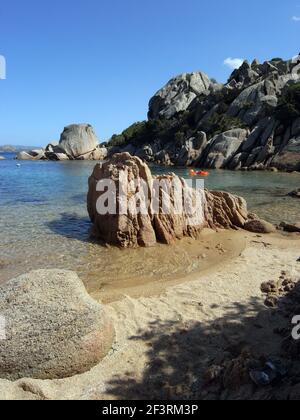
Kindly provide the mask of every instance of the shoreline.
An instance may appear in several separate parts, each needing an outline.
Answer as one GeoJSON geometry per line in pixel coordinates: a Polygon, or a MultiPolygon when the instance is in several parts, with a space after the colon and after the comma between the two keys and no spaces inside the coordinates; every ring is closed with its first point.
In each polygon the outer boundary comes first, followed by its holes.
{"type": "MultiPolygon", "coordinates": [[[[299,279],[300,265],[297,261],[299,257],[299,235],[287,235],[269,234],[260,238],[256,235],[246,233],[248,238],[246,247],[240,254],[224,264],[191,280],[167,287],[165,291],[156,296],[135,298],[127,296],[105,306],[116,327],[116,340],[113,349],[101,363],[85,374],[62,380],[44,381],[25,379],[13,383],[0,380],[0,387],[2,398],[8,397],[42,399],[134,399],[179,398],[193,398],[195,383],[200,380],[197,390],[205,400],[205,393],[199,384],[208,366],[218,363],[233,347],[247,345],[252,346],[258,354],[270,355],[277,353],[280,342],[273,333],[276,322],[264,305],[264,296],[259,288],[263,282],[277,279],[284,269],[292,278],[299,279]]],[[[232,398],[239,398],[239,392],[231,394],[232,398]]]]}

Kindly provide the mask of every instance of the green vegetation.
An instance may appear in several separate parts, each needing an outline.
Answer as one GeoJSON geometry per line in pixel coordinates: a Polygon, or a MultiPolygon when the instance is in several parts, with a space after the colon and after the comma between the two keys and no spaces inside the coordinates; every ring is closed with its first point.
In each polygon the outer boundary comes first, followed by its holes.
{"type": "Polygon", "coordinates": [[[284,60],[282,58],[278,57],[274,58],[270,61],[273,62],[283,62],[284,60]]]}
{"type": "Polygon", "coordinates": [[[134,139],[139,137],[144,134],[145,128],[147,123],[144,121],[142,122],[138,122],[133,124],[121,133],[121,134],[117,135],[113,135],[108,144],[110,146],[125,146],[126,144],[130,144],[134,139]]]}
{"type": "Polygon", "coordinates": [[[282,123],[287,124],[291,123],[294,119],[300,117],[300,83],[297,83],[288,87],[283,93],[279,101],[276,111],[276,116],[282,123]]]}
{"type": "Polygon", "coordinates": [[[206,122],[206,126],[210,128],[206,131],[208,135],[212,137],[235,128],[244,128],[247,126],[238,118],[234,118],[229,116],[225,114],[220,114],[216,113],[206,122]]]}

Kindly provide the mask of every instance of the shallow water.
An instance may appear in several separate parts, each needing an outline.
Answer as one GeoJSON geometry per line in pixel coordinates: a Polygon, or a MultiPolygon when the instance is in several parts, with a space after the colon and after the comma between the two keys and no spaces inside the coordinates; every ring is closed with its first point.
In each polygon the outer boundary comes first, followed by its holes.
{"type": "MultiPolygon", "coordinates": [[[[150,250],[138,250],[127,252],[103,247],[89,240],[89,230],[91,226],[86,209],[87,180],[96,162],[22,162],[19,168],[12,154],[5,154],[8,159],[0,162],[0,280],[4,281],[18,274],[39,268],[63,268],[76,270],[85,281],[92,273],[93,281],[99,276],[99,288],[106,283],[139,276],[143,278],[154,276],[166,277],[180,275],[183,266],[189,273],[198,270],[200,262],[196,262],[186,253],[174,248],[170,258],[159,258],[159,252],[150,250]]],[[[286,196],[288,192],[300,186],[300,175],[262,172],[245,172],[211,171],[210,177],[206,179],[205,187],[212,189],[223,189],[243,196],[248,200],[249,209],[270,221],[277,223],[283,220],[294,222],[298,220],[300,201],[286,196]]],[[[167,171],[169,168],[153,167],[152,171],[156,174],[167,171]]],[[[171,170],[182,176],[188,176],[188,170],[184,169],[171,170]]]]}

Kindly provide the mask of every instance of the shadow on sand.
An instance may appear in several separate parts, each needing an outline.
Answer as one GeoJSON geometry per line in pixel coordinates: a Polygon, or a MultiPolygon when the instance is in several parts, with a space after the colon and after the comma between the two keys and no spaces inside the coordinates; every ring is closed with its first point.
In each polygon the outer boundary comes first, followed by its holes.
{"type": "MultiPolygon", "coordinates": [[[[147,364],[141,378],[137,381],[135,372],[127,372],[126,377],[115,377],[109,384],[109,393],[119,399],[182,400],[189,400],[250,399],[288,399],[286,384],[278,384],[266,387],[258,387],[251,381],[249,373],[250,369],[261,369],[268,360],[278,360],[278,356],[282,350],[283,337],[275,331],[288,326],[289,322],[279,309],[270,309],[263,305],[261,299],[252,298],[247,304],[236,303],[231,307],[226,308],[226,315],[213,321],[202,323],[195,321],[184,321],[154,322],[149,325],[147,331],[140,331],[137,336],[131,337],[132,341],[143,342],[149,349],[147,353],[147,364]]],[[[285,334],[290,337],[291,329],[286,328],[285,334]]],[[[204,310],[199,302],[199,312],[204,310]]]]}

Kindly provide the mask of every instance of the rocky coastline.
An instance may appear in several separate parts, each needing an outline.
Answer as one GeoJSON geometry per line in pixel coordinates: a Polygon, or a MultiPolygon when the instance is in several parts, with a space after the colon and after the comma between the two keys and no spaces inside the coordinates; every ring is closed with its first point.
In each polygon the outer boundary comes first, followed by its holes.
{"type": "Polygon", "coordinates": [[[48,145],[43,149],[21,152],[16,157],[21,160],[103,160],[117,153],[127,152],[148,162],[169,166],[190,167],[212,169],[283,171],[290,172],[300,172],[300,58],[286,61],[278,58],[260,64],[256,59],[251,63],[245,61],[241,67],[233,72],[225,84],[218,83],[202,72],[185,73],[172,79],[151,98],[149,103],[148,120],[136,123],[126,129],[120,135],[115,135],[107,142],[100,144],[92,127],[87,124],[74,124],[65,128],[59,141],[48,145]]]}
{"type": "Polygon", "coordinates": [[[148,121],[137,123],[125,130],[122,134],[113,136],[109,143],[110,153],[127,151],[148,161],[168,166],[192,166],[200,168],[242,170],[300,171],[300,76],[299,67],[300,59],[285,61],[279,58],[260,64],[256,59],[251,63],[245,61],[239,69],[234,71],[225,84],[217,83],[202,72],[183,74],[172,79],[152,97],[149,103],[148,121]]]}

